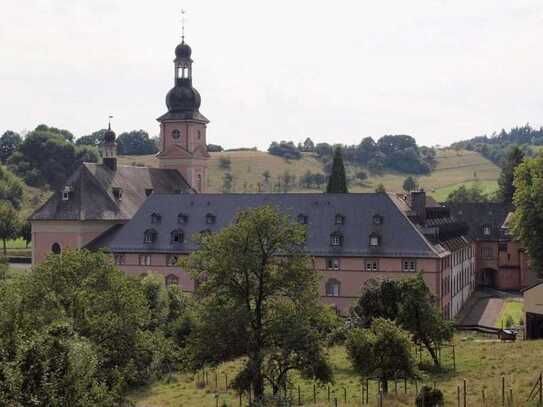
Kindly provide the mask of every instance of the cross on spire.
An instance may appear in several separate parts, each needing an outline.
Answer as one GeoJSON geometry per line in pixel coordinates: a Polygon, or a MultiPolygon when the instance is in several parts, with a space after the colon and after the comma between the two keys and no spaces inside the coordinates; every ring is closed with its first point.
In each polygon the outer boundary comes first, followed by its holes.
{"type": "Polygon", "coordinates": [[[182,42],[184,42],[185,30],[185,17],[186,11],[183,9],[181,9],[181,13],[182,17],[181,21],[182,23],[182,42]]]}

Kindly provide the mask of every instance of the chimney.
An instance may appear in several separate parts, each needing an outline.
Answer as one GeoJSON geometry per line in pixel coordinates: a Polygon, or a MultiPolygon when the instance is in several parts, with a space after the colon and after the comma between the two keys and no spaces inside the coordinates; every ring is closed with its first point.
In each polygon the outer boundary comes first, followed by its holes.
{"type": "Polygon", "coordinates": [[[413,214],[417,217],[420,223],[425,223],[426,219],[426,192],[422,189],[418,191],[412,191],[409,196],[408,203],[411,209],[413,214]]]}

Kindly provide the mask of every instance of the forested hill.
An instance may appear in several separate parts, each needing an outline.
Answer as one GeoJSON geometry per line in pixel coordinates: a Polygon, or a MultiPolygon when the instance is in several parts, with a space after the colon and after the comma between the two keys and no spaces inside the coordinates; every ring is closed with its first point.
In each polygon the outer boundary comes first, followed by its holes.
{"type": "Polygon", "coordinates": [[[520,127],[515,127],[508,131],[502,130],[498,133],[494,133],[490,136],[484,135],[451,144],[451,148],[459,150],[463,149],[477,152],[498,165],[501,166],[509,150],[514,146],[519,146],[526,156],[530,156],[537,152],[543,144],[543,127],[535,129],[528,125],[520,127]]]}

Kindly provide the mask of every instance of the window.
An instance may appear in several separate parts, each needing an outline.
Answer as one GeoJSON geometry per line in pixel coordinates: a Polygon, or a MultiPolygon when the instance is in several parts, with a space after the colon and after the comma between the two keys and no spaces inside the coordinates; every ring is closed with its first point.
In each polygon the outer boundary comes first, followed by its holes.
{"type": "Polygon", "coordinates": [[[151,264],[151,255],[140,255],[138,259],[139,266],[140,265],[150,266],[151,264]]]}
{"type": "Polygon", "coordinates": [[[371,233],[369,237],[369,246],[371,246],[376,247],[380,245],[380,236],[374,233],[371,233]]]}
{"type": "Polygon", "coordinates": [[[340,224],[340,225],[345,223],[345,218],[344,216],[340,214],[336,214],[335,219],[335,224],[340,224]]]}
{"type": "Polygon", "coordinates": [[[184,234],[182,230],[180,229],[176,229],[171,232],[171,243],[174,244],[178,244],[183,243],[184,239],[184,234]]]}
{"type": "Polygon", "coordinates": [[[491,233],[491,229],[490,225],[483,225],[483,233],[485,236],[489,236],[491,233]]]}
{"type": "Polygon", "coordinates": [[[180,224],[184,224],[188,223],[188,215],[187,215],[183,213],[179,213],[177,217],[177,222],[180,224]]]}
{"type": "Polygon", "coordinates": [[[216,220],[216,216],[210,213],[209,212],[206,216],[206,223],[209,224],[214,224],[216,220]]]}
{"type": "Polygon", "coordinates": [[[69,200],[71,195],[72,189],[70,186],[66,186],[63,191],[62,194],[62,200],[65,201],[69,200]]]}
{"type": "Polygon", "coordinates": [[[402,264],[403,264],[402,270],[404,271],[402,272],[412,272],[416,271],[416,260],[403,260],[402,264]]]}
{"type": "Polygon", "coordinates": [[[197,139],[200,140],[201,140],[201,135],[202,135],[200,130],[197,130],[197,139]]]}
{"type": "Polygon", "coordinates": [[[342,246],[343,241],[343,237],[340,233],[336,232],[330,235],[330,245],[335,247],[342,246]]]}
{"type": "Polygon", "coordinates": [[[176,140],[177,140],[181,137],[181,133],[180,130],[176,129],[174,129],[171,134],[173,139],[176,140]]]}
{"type": "Polygon", "coordinates": [[[166,276],[165,281],[166,286],[174,285],[178,286],[179,285],[179,281],[178,277],[172,274],[166,276]]]}
{"type": "Polygon", "coordinates": [[[365,260],[364,265],[364,267],[365,271],[370,272],[374,272],[378,271],[378,261],[376,260],[365,260]]]}
{"type": "Polygon", "coordinates": [[[203,185],[202,180],[202,176],[203,175],[199,174],[197,176],[197,184],[198,192],[202,192],[202,187],[203,185]]]}
{"type": "Polygon", "coordinates": [[[152,229],[149,229],[144,232],[144,243],[152,243],[156,240],[157,234],[156,230],[152,229]]]}
{"type": "Polygon", "coordinates": [[[153,213],[151,216],[151,223],[154,224],[160,224],[162,219],[161,215],[157,213],[153,213]]]}
{"type": "Polygon", "coordinates": [[[299,214],[297,217],[297,220],[299,224],[307,224],[308,222],[308,218],[307,216],[303,214],[299,214]]]}
{"type": "Polygon", "coordinates": [[[151,195],[153,193],[153,189],[151,188],[146,188],[145,190],[145,194],[147,197],[151,195]]]}
{"type": "Polygon", "coordinates": [[[114,256],[115,264],[118,265],[124,265],[125,263],[125,255],[123,254],[117,254],[114,256]]]}
{"type": "Polygon", "coordinates": [[[328,258],[327,261],[327,269],[330,270],[339,270],[340,266],[340,263],[338,258],[328,258]]]}
{"type": "Polygon", "coordinates": [[[325,289],[326,289],[326,296],[338,297],[340,294],[340,282],[334,279],[332,279],[327,281],[325,289]]]}
{"type": "Polygon", "coordinates": [[[52,244],[51,248],[51,252],[56,255],[61,254],[61,247],[59,243],[56,242],[52,244]]]}
{"type": "Polygon", "coordinates": [[[373,224],[376,225],[381,225],[383,222],[383,217],[377,214],[373,216],[373,224]]]}
{"type": "Polygon", "coordinates": [[[170,266],[176,266],[178,261],[178,256],[174,255],[168,255],[167,258],[167,265],[170,266]]]}
{"type": "Polygon", "coordinates": [[[122,188],[118,187],[114,187],[112,188],[113,194],[116,200],[121,200],[122,198],[123,193],[122,188]]]}
{"type": "Polygon", "coordinates": [[[481,256],[486,259],[492,258],[494,257],[493,248],[491,247],[482,247],[481,250],[481,256]]]}

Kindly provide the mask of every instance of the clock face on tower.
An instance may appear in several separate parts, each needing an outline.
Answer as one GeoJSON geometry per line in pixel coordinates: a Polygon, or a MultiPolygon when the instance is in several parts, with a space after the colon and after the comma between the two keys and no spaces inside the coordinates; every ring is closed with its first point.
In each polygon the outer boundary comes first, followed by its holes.
{"type": "Polygon", "coordinates": [[[172,132],[172,137],[174,140],[178,140],[181,136],[181,134],[180,130],[176,129],[175,128],[172,132]]]}

